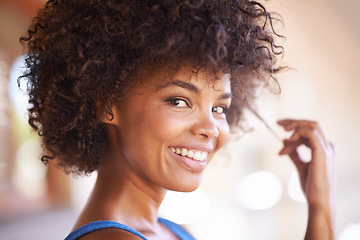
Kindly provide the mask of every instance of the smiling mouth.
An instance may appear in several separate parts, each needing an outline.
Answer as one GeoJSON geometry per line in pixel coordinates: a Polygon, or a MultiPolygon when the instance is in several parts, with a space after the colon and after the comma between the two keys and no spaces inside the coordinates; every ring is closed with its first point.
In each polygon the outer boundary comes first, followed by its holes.
{"type": "Polygon", "coordinates": [[[185,148],[175,148],[171,147],[170,150],[176,154],[185,157],[187,157],[193,160],[200,161],[205,161],[207,157],[208,153],[208,152],[192,150],[189,150],[185,148]]]}

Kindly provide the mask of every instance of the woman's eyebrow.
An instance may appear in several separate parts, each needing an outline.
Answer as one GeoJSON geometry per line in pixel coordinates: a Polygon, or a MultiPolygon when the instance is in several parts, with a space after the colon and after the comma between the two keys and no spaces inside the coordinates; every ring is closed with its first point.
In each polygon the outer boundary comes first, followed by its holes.
{"type": "MultiPolygon", "coordinates": [[[[199,91],[199,89],[194,85],[190,83],[185,82],[178,80],[173,80],[175,81],[171,81],[164,84],[160,85],[157,86],[157,91],[158,91],[164,88],[174,85],[182,88],[187,89],[193,92],[198,93],[199,91]]],[[[224,99],[233,98],[233,95],[230,91],[229,93],[225,93],[220,96],[219,99],[224,99]]]]}
{"type": "Polygon", "coordinates": [[[174,85],[182,88],[187,89],[196,93],[200,92],[199,91],[199,89],[194,85],[190,83],[188,83],[178,80],[174,80],[161,85],[157,86],[157,91],[170,86],[174,85]]]}
{"type": "Polygon", "coordinates": [[[226,93],[222,94],[219,98],[220,99],[226,99],[233,98],[234,97],[232,93],[226,93]]]}

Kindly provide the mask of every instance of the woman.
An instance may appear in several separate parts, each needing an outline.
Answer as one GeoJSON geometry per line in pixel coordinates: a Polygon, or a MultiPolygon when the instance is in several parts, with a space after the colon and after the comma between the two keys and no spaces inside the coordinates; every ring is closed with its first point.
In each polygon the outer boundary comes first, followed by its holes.
{"type": "MultiPolygon", "coordinates": [[[[255,90],[262,86],[278,85],[274,75],[284,68],[277,64],[277,56],[282,54],[282,47],[275,44],[276,39],[281,36],[275,33],[271,16],[260,3],[252,1],[187,1],[73,0],[50,0],[34,19],[27,36],[20,39],[28,43],[27,70],[24,75],[28,81],[30,100],[33,106],[29,111],[29,123],[42,137],[45,149],[44,162],[54,161],[68,172],[88,174],[96,170],[98,174],[96,185],[88,202],[67,239],[193,239],[190,234],[177,225],[157,216],[157,212],[167,190],[188,192],[196,189],[200,184],[202,173],[214,155],[227,141],[230,128],[241,128],[243,107],[253,104],[255,90]]],[[[309,218],[306,239],[333,239],[333,147],[316,122],[289,119],[278,122],[286,131],[294,131],[290,139],[284,140],[284,147],[280,154],[289,155],[297,167],[303,188],[309,204],[309,218]],[[304,144],[312,150],[312,162],[304,163],[297,153],[297,148],[304,144]]]]}

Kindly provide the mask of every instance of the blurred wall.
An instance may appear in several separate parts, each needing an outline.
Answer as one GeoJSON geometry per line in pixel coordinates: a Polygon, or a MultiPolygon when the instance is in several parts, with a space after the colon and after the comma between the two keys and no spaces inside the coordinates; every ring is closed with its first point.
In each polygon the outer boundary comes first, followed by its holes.
{"type": "Polygon", "coordinates": [[[19,40],[20,36],[26,34],[27,28],[36,12],[45,1],[41,0],[35,0],[31,1],[23,0],[0,0],[0,30],[1,34],[0,43],[0,120],[0,194],[0,221],[45,209],[54,207],[56,205],[68,205],[68,195],[69,183],[64,175],[59,171],[53,171],[53,167],[45,168],[39,160],[41,153],[39,138],[29,128],[27,122],[26,111],[27,105],[24,97],[25,93],[17,88],[17,78],[20,74],[21,68],[19,68],[19,57],[24,51],[24,46],[20,44],[19,40]],[[8,92],[8,88],[13,90],[8,92]]]}

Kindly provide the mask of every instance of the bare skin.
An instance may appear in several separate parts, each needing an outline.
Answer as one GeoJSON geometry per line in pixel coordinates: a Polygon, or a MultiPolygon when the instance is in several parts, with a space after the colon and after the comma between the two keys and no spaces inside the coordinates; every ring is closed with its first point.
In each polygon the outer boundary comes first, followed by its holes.
{"type": "MultiPolygon", "coordinates": [[[[107,124],[107,131],[109,146],[109,150],[105,159],[98,170],[98,179],[94,190],[88,203],[77,222],[75,228],[79,227],[90,222],[101,220],[112,220],[129,226],[137,230],[149,239],[178,239],[174,234],[158,222],[158,209],[168,190],[181,191],[193,191],[198,187],[201,181],[203,171],[214,155],[227,141],[229,134],[229,129],[224,110],[231,105],[231,91],[229,78],[225,74],[222,79],[215,83],[209,82],[210,76],[205,73],[193,74],[191,68],[184,68],[171,79],[167,73],[161,71],[146,79],[145,84],[138,84],[124,100],[113,106],[112,111],[115,117],[111,120],[103,119],[107,124]],[[206,155],[206,159],[201,161],[174,153],[171,149],[185,149],[192,152],[206,155]]],[[[119,229],[107,229],[93,232],[82,237],[81,239],[140,239],[137,237],[119,229]]]]}
{"type": "Polygon", "coordinates": [[[279,125],[283,126],[286,131],[293,131],[292,136],[288,139],[284,140],[284,148],[280,151],[279,155],[288,155],[294,163],[298,171],[299,176],[302,188],[308,202],[308,224],[305,239],[310,240],[330,240],[334,239],[334,225],[336,185],[335,180],[335,150],[333,145],[326,137],[319,124],[316,122],[301,120],[294,120],[286,119],[278,122],[279,125]],[[297,147],[304,144],[312,150],[311,161],[307,163],[300,157],[297,151],[297,147]]]}

